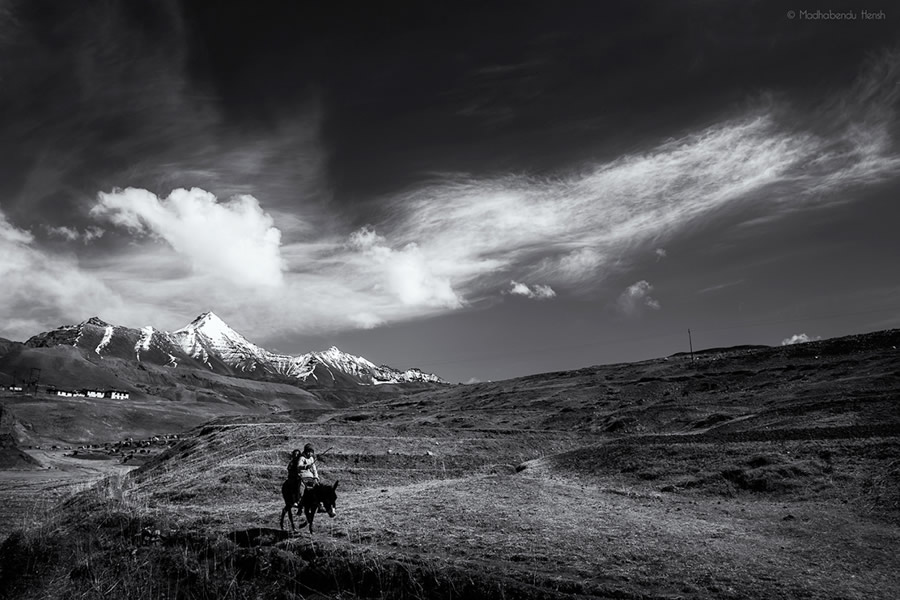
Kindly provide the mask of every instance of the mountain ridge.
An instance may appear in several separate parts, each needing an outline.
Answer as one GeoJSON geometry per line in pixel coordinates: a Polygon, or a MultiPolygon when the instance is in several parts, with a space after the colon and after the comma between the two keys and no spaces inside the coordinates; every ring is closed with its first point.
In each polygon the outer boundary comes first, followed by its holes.
{"type": "Polygon", "coordinates": [[[74,325],[63,325],[54,330],[40,333],[26,340],[25,346],[31,348],[52,347],[60,345],[73,346],[92,351],[102,358],[106,356],[176,368],[181,366],[204,369],[220,374],[257,379],[307,383],[328,387],[409,383],[446,383],[439,376],[413,368],[399,369],[385,365],[377,366],[366,358],[343,352],[334,345],[326,350],[293,355],[272,352],[250,341],[211,311],[202,313],[187,325],[170,333],[148,325],[140,329],[113,325],[96,316],[74,325]]]}

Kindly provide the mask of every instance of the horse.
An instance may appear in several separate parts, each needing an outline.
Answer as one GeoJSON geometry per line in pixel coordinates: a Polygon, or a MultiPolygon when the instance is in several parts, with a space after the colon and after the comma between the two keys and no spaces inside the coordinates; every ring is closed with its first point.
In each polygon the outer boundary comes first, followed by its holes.
{"type": "Polygon", "coordinates": [[[320,503],[324,506],[326,513],[333,519],[336,515],[336,490],[338,486],[338,480],[331,485],[318,484],[307,489],[305,494],[299,499],[299,484],[289,479],[282,484],[282,494],[285,504],[281,514],[280,523],[280,528],[284,530],[284,519],[285,515],[289,516],[292,531],[296,531],[291,508],[300,501],[303,505],[298,507],[298,515],[302,507],[311,535],[313,532],[313,522],[320,503]]]}

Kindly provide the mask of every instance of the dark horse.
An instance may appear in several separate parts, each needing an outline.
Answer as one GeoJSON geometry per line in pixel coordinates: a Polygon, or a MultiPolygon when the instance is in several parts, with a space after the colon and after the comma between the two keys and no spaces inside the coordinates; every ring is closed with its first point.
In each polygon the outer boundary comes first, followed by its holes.
{"type": "Polygon", "coordinates": [[[281,514],[280,523],[280,528],[284,530],[284,519],[285,515],[289,516],[292,531],[296,531],[291,509],[300,500],[302,505],[298,507],[298,515],[302,507],[311,535],[313,531],[313,521],[320,503],[324,506],[325,510],[331,518],[335,518],[336,500],[336,490],[338,486],[338,480],[332,486],[319,484],[307,489],[301,500],[299,496],[299,487],[296,482],[289,479],[282,484],[282,493],[285,504],[281,514]]]}

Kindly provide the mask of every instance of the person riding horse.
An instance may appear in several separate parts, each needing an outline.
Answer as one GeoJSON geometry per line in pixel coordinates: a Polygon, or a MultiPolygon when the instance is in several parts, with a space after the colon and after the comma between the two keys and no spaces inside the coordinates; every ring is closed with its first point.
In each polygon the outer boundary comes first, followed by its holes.
{"type": "Polygon", "coordinates": [[[311,444],[307,443],[304,447],[302,453],[298,450],[294,450],[290,461],[287,468],[288,474],[288,480],[297,488],[297,496],[301,499],[307,488],[317,485],[319,479],[316,464],[315,450],[311,444]]]}
{"type": "Polygon", "coordinates": [[[313,530],[313,520],[316,513],[321,512],[327,512],[332,519],[335,514],[337,480],[332,486],[324,485],[320,486],[316,463],[315,451],[311,444],[306,444],[302,452],[296,449],[292,452],[287,468],[288,477],[282,486],[282,493],[285,503],[281,516],[281,528],[283,529],[285,516],[289,516],[292,532],[294,528],[294,523],[291,508],[296,505],[305,515],[311,534],[313,530]]]}

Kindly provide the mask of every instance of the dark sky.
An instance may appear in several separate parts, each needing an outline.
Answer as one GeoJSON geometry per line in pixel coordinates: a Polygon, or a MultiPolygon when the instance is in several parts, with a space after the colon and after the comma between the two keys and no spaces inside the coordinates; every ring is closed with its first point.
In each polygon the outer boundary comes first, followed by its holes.
{"type": "Polygon", "coordinates": [[[332,6],[328,3],[0,0],[0,277],[0,335],[16,339],[97,314],[116,324],[176,329],[210,309],[257,343],[291,353],[335,345],[380,363],[427,368],[453,381],[483,380],[663,355],[685,349],[688,326],[698,347],[825,337],[900,325],[899,237],[897,115],[900,92],[900,15],[887,3],[864,10],[854,3],[792,9],[782,2],[529,2],[332,6]]]}

